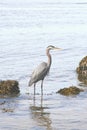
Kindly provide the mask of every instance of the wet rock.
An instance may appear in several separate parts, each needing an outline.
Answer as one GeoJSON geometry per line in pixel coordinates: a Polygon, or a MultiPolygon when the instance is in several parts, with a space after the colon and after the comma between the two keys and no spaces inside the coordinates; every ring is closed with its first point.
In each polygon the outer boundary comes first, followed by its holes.
{"type": "Polygon", "coordinates": [[[79,65],[76,70],[77,72],[77,73],[81,74],[85,72],[86,74],[87,70],[87,56],[86,56],[80,61],[79,65]]]}
{"type": "Polygon", "coordinates": [[[0,81],[0,95],[11,95],[18,94],[20,91],[18,85],[19,85],[18,81],[14,80],[8,80],[4,81],[0,81]]]}
{"type": "Polygon", "coordinates": [[[65,88],[58,90],[60,91],[56,92],[66,96],[75,95],[79,94],[81,92],[85,90],[78,88],[75,86],[70,86],[69,88],[65,88]]]}
{"type": "Polygon", "coordinates": [[[80,62],[78,68],[77,66],[76,73],[77,71],[79,81],[83,82],[83,83],[87,84],[87,56],[85,56],[80,62]]]}

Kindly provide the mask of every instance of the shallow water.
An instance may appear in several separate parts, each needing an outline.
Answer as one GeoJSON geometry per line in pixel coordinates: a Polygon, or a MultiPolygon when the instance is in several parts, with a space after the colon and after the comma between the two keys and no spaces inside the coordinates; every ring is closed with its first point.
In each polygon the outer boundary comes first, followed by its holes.
{"type": "Polygon", "coordinates": [[[15,3],[15,0],[5,0],[0,2],[0,63],[0,80],[13,79],[18,80],[20,84],[19,86],[21,91],[19,97],[8,97],[0,99],[0,129],[3,130],[48,130],[87,130],[87,89],[84,84],[78,81],[77,75],[75,70],[79,63],[82,58],[87,55],[87,10],[87,0],[64,0],[60,1],[54,0],[43,1],[39,0],[34,0],[30,1],[18,0],[15,3]],[[54,45],[64,49],[60,51],[51,52],[52,56],[52,64],[49,75],[44,81],[44,93],[43,98],[40,94],[41,90],[40,89],[40,82],[37,83],[36,92],[37,94],[34,98],[33,91],[33,87],[28,88],[28,83],[32,72],[35,67],[40,63],[47,60],[45,53],[45,48],[49,45],[54,45]],[[56,95],[56,91],[62,88],[72,86],[70,85],[75,85],[81,87],[85,89],[85,92],[80,93],[78,96],[71,97],[67,97],[57,94],[56,95]]]}

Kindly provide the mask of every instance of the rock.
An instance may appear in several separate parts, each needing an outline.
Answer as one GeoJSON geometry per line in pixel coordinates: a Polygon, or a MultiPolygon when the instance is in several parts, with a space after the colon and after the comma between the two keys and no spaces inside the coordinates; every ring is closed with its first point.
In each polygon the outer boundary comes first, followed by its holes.
{"type": "Polygon", "coordinates": [[[87,56],[85,56],[80,62],[78,68],[77,66],[76,72],[78,73],[78,77],[79,81],[83,82],[83,83],[87,84],[87,56]]]}
{"type": "Polygon", "coordinates": [[[79,65],[76,70],[78,72],[76,73],[82,74],[84,71],[86,74],[87,70],[87,56],[86,56],[80,61],[79,65]]]}
{"type": "Polygon", "coordinates": [[[11,95],[18,94],[20,91],[18,85],[19,85],[18,81],[14,80],[8,80],[4,81],[0,81],[0,95],[11,95]]]}
{"type": "Polygon", "coordinates": [[[65,88],[58,90],[60,91],[56,92],[66,96],[75,95],[79,94],[81,92],[85,90],[78,88],[75,86],[70,86],[69,88],[65,88]]]}

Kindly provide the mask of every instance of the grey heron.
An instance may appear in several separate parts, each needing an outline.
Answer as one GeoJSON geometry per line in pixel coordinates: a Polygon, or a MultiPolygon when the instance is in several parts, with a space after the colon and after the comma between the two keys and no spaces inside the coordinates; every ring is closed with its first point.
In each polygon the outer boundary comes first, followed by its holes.
{"type": "Polygon", "coordinates": [[[29,86],[33,86],[31,85],[34,84],[34,96],[35,94],[35,87],[37,82],[41,80],[42,81],[41,84],[41,93],[43,96],[43,81],[46,76],[48,73],[50,69],[52,61],[52,56],[51,58],[50,50],[60,50],[60,48],[59,48],[51,45],[47,47],[46,50],[46,54],[48,57],[48,62],[43,62],[38,66],[36,68],[33,72],[30,79],[29,84],[29,86]]]}

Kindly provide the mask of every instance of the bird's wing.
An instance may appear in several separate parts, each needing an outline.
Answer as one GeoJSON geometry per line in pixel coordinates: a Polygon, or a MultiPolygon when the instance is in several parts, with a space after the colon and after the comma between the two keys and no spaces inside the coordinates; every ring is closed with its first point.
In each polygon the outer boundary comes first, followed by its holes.
{"type": "Polygon", "coordinates": [[[47,63],[44,62],[42,63],[38,66],[36,68],[33,72],[31,76],[30,83],[31,81],[31,85],[32,84],[40,80],[44,79],[44,78],[49,70],[48,65],[47,67],[47,63]]]}

